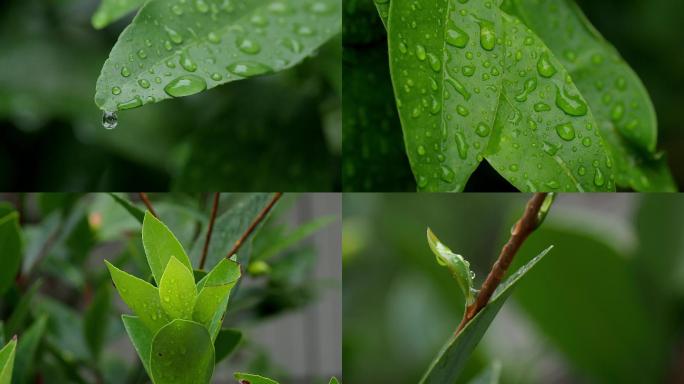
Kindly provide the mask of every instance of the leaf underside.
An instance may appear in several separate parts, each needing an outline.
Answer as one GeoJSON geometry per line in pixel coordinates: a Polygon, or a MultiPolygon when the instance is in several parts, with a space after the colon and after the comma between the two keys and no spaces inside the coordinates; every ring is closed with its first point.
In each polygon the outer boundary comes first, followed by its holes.
{"type": "Polygon", "coordinates": [[[472,352],[480,340],[517,283],[553,248],[549,247],[516,271],[499,286],[486,306],[457,334],[452,336],[431,364],[427,372],[422,379],[420,383],[451,383],[455,382],[465,365],[472,352]]]}
{"type": "Polygon", "coordinates": [[[335,0],[300,1],[290,0],[253,0],[247,1],[197,0],[171,4],[161,0],[150,0],[143,6],[131,24],[123,31],[104,65],[96,86],[95,102],[102,110],[113,111],[128,109],[174,97],[191,95],[228,82],[282,70],[294,66],[312,53],[341,29],[340,4],[335,0]]]}
{"type": "Polygon", "coordinates": [[[487,1],[475,0],[463,4],[441,0],[430,6],[415,6],[413,1],[395,0],[391,2],[389,22],[390,66],[409,158],[420,189],[435,191],[462,191],[471,174],[485,157],[511,184],[524,191],[614,191],[612,161],[586,102],[561,64],[539,38],[516,18],[504,13],[487,1]]]}

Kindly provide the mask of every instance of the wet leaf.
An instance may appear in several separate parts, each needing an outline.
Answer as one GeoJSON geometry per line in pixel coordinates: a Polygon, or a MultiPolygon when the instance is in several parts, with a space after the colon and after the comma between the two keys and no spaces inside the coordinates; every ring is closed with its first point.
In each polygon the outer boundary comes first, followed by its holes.
{"type": "Polygon", "coordinates": [[[234,375],[235,379],[241,384],[278,384],[278,382],[268,378],[254,374],[236,372],[234,375]]]}
{"type": "Polygon", "coordinates": [[[7,214],[0,218],[0,249],[2,252],[2,268],[0,268],[0,296],[2,296],[5,292],[13,283],[21,263],[22,253],[22,241],[19,224],[19,216],[16,211],[7,214]]]}
{"type": "Polygon", "coordinates": [[[149,329],[154,332],[169,322],[170,319],[162,307],[159,292],[157,288],[146,282],[117,268],[105,260],[113,281],[122,299],[149,329]]]}
{"type": "Polygon", "coordinates": [[[99,29],[103,28],[142,6],[145,0],[102,0],[98,8],[92,17],[91,22],[94,28],[99,29]]]}
{"type": "Polygon", "coordinates": [[[438,191],[462,191],[471,174],[485,157],[511,184],[524,191],[579,191],[614,190],[611,160],[587,104],[562,66],[543,42],[516,19],[507,15],[483,0],[473,1],[463,4],[441,1],[434,6],[413,8],[408,0],[394,0],[392,4],[389,30],[390,50],[390,65],[409,158],[420,189],[438,191]],[[439,23],[439,33],[435,34],[434,23],[439,23]]]}
{"type": "Polygon", "coordinates": [[[14,363],[17,342],[16,339],[12,339],[0,350],[0,384],[11,384],[12,374],[14,363]]]}
{"type": "Polygon", "coordinates": [[[540,36],[572,76],[573,80],[589,104],[615,162],[617,185],[641,191],[677,191],[666,163],[658,160],[660,156],[654,153],[657,142],[657,122],[656,113],[647,91],[639,78],[610,43],[594,28],[578,6],[571,0],[556,1],[544,0],[507,0],[503,6],[506,11],[517,16],[540,36]]]}
{"type": "Polygon", "coordinates": [[[192,271],[187,268],[175,257],[171,257],[163,276],[159,285],[159,291],[161,306],[171,318],[178,319],[191,319],[195,302],[197,298],[197,292],[192,271]]]}
{"type": "Polygon", "coordinates": [[[294,66],[312,53],[341,29],[340,2],[335,0],[318,0],[313,3],[289,0],[262,0],[231,2],[219,0],[198,0],[170,5],[164,0],[150,0],[143,6],[133,21],[120,36],[103,67],[96,88],[95,102],[102,110],[111,111],[128,109],[174,97],[188,96],[228,82],[279,71],[294,66]]]}
{"type": "Polygon", "coordinates": [[[155,384],[186,384],[209,383],[214,369],[214,346],[206,329],[201,325],[191,321],[176,319],[161,329],[155,336],[152,343],[150,366],[152,378],[155,384]]]}
{"type": "Polygon", "coordinates": [[[200,292],[197,298],[192,315],[193,320],[198,322],[208,328],[213,341],[216,338],[221,326],[228,302],[230,293],[240,276],[240,269],[237,263],[224,259],[197,284],[197,288],[200,292]]]}
{"type": "Polygon", "coordinates": [[[150,363],[152,341],[154,337],[154,333],[136,316],[122,315],[122,321],[132,343],[147,373],[151,376],[150,363]]]}
{"type": "Polygon", "coordinates": [[[163,273],[171,257],[173,256],[190,270],[193,270],[189,259],[183,247],[171,231],[160,220],[156,218],[148,211],[145,215],[142,230],[142,239],[148,262],[156,282],[160,283],[163,273]]]}
{"type": "Polygon", "coordinates": [[[549,247],[516,271],[499,286],[486,306],[457,334],[452,336],[431,364],[428,370],[422,379],[420,383],[452,383],[456,381],[473,351],[486,331],[498,312],[517,284],[549,251],[553,247],[549,247]]]}

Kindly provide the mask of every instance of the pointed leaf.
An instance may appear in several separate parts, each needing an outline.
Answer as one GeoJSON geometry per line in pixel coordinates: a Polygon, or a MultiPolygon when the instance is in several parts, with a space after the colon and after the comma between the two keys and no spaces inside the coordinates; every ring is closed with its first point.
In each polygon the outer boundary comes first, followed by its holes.
{"type": "Polygon", "coordinates": [[[466,306],[470,305],[474,302],[475,298],[473,294],[473,275],[470,269],[470,264],[460,255],[454,253],[436,237],[429,227],[427,230],[427,236],[429,247],[435,255],[439,265],[447,267],[463,292],[466,306]]]}
{"type": "Polygon", "coordinates": [[[153,380],[155,384],[188,384],[209,383],[214,369],[214,348],[206,329],[199,324],[191,321],[176,319],[161,329],[155,336],[152,343],[151,358],[150,366],[153,380]]]}
{"type": "Polygon", "coordinates": [[[102,0],[98,8],[92,17],[91,22],[94,28],[101,29],[114,22],[143,5],[146,0],[102,0]]]}
{"type": "Polygon", "coordinates": [[[12,373],[14,365],[15,356],[17,341],[16,339],[13,339],[0,350],[0,384],[11,384],[12,377],[12,373]]]}
{"type": "Polygon", "coordinates": [[[18,213],[15,211],[5,215],[0,218],[0,249],[2,260],[2,268],[0,268],[0,297],[13,283],[21,263],[22,243],[18,217],[18,213]]]}
{"type": "Polygon", "coordinates": [[[422,379],[420,383],[452,383],[456,381],[474,349],[499,311],[517,283],[545,256],[552,247],[549,247],[514,273],[499,286],[487,305],[457,334],[452,336],[431,364],[428,370],[422,379]]]}
{"type": "Polygon", "coordinates": [[[142,239],[147,259],[156,282],[160,284],[161,279],[168,262],[171,257],[175,257],[190,270],[193,270],[190,261],[183,247],[171,231],[159,220],[148,211],[145,214],[142,230],[142,239]]]}
{"type": "Polygon", "coordinates": [[[158,289],[150,284],[117,268],[105,260],[113,281],[122,299],[149,329],[154,332],[169,322],[170,319],[164,310],[161,305],[158,289]]]}
{"type": "Polygon", "coordinates": [[[224,259],[208,274],[198,284],[199,293],[192,316],[193,319],[208,328],[213,341],[216,337],[220,329],[230,296],[230,292],[240,276],[240,271],[239,266],[235,262],[224,259]]]}
{"type": "Polygon", "coordinates": [[[154,334],[138,317],[126,315],[122,315],[122,321],[132,343],[141,360],[146,372],[151,376],[150,363],[151,351],[154,334]]]}
{"type": "Polygon", "coordinates": [[[375,4],[380,18],[385,26],[386,27],[388,26],[388,22],[390,7],[390,0],[373,0],[375,4]]]}
{"type": "Polygon", "coordinates": [[[339,382],[337,378],[336,377],[332,377],[329,382],[329,384],[339,384],[339,382]]]}
{"type": "Polygon", "coordinates": [[[191,319],[197,295],[197,290],[195,285],[193,273],[175,257],[171,257],[159,285],[159,293],[161,300],[161,306],[171,318],[191,319]]]}
{"type": "Polygon", "coordinates": [[[221,329],[214,343],[215,347],[216,357],[216,362],[217,364],[230,355],[237,347],[240,343],[242,339],[242,332],[238,330],[234,329],[221,329]]]}
{"type": "Polygon", "coordinates": [[[504,3],[505,10],[521,18],[525,24],[541,36],[572,76],[575,83],[589,103],[615,161],[617,184],[623,187],[630,187],[640,191],[677,191],[665,162],[659,162],[654,153],[657,142],[657,120],[655,110],[647,91],[639,78],[610,43],[604,39],[572,0],[553,1],[523,0],[509,0],[504,3]]]}
{"type": "Polygon", "coordinates": [[[241,384],[278,384],[278,382],[268,378],[254,374],[236,372],[234,375],[235,379],[241,384]]]}
{"type": "Polygon", "coordinates": [[[13,382],[15,384],[23,384],[29,382],[32,368],[38,346],[43,336],[47,322],[47,316],[42,316],[35,322],[22,334],[17,346],[16,358],[15,363],[13,382]]]}
{"type": "Polygon", "coordinates": [[[316,2],[259,0],[232,2],[217,0],[190,1],[170,6],[166,0],[151,0],[144,5],[129,27],[122,33],[104,65],[97,83],[95,101],[102,110],[111,111],[132,108],[170,98],[191,95],[227,82],[278,71],[294,66],[339,32],[341,27],[340,2],[336,0],[320,0],[316,2]]]}

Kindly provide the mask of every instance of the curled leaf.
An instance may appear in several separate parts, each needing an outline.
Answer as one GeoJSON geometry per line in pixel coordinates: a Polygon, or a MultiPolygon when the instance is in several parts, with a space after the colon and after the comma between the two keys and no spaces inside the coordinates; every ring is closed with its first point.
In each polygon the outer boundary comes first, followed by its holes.
{"type": "Polygon", "coordinates": [[[438,264],[447,267],[463,292],[466,299],[466,305],[471,305],[475,300],[475,290],[473,287],[473,280],[474,274],[470,270],[469,262],[465,260],[462,256],[454,253],[439,240],[428,227],[427,232],[428,245],[436,256],[438,264]]]}

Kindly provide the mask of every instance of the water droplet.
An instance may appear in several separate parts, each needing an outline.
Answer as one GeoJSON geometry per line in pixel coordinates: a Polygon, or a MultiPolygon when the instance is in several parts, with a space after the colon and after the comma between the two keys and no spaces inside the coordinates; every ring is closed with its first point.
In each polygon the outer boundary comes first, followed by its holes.
{"type": "Polygon", "coordinates": [[[183,42],[183,38],[179,33],[165,25],[165,29],[169,38],[172,42],[176,44],[180,44],[183,42]]]}
{"type": "Polygon", "coordinates": [[[484,21],[480,21],[480,43],[483,49],[490,51],[494,49],[496,41],[496,35],[493,24],[490,22],[484,21]]]}
{"type": "Polygon", "coordinates": [[[135,97],[127,101],[120,103],[117,104],[117,108],[120,110],[130,109],[138,107],[142,105],[142,99],[138,96],[135,97]]]}
{"type": "Polygon", "coordinates": [[[431,67],[435,72],[439,72],[441,69],[441,60],[435,55],[431,53],[427,55],[428,57],[428,63],[429,61],[431,67]]]}
{"type": "Polygon", "coordinates": [[[476,128],[476,134],[481,137],[487,137],[490,133],[490,128],[486,125],[487,124],[480,122],[476,128]]]}
{"type": "Polygon", "coordinates": [[[205,90],[207,85],[204,79],[195,75],[184,75],[173,80],[163,89],[167,94],[173,97],[179,97],[191,95],[205,90]]]}
{"type": "Polygon", "coordinates": [[[466,101],[470,99],[471,95],[467,90],[464,85],[457,80],[452,78],[447,78],[446,80],[448,84],[450,84],[459,94],[463,96],[466,101]]]}
{"type": "Polygon", "coordinates": [[[200,13],[204,13],[208,12],[209,8],[209,7],[205,1],[203,0],[196,0],[195,3],[195,5],[197,9],[200,13]]]}
{"type": "Polygon", "coordinates": [[[143,59],[147,58],[147,53],[142,49],[141,49],[137,51],[137,54],[139,58],[143,59]]]}
{"type": "Polygon", "coordinates": [[[150,84],[148,80],[144,79],[140,79],[138,82],[138,83],[142,88],[146,89],[150,87],[150,84]]]}
{"type": "Polygon", "coordinates": [[[185,70],[190,72],[194,72],[197,70],[197,66],[195,62],[190,58],[188,54],[184,52],[185,53],[181,54],[179,63],[185,70]]]}
{"type": "Polygon", "coordinates": [[[418,44],[416,47],[416,56],[420,61],[424,61],[426,58],[426,51],[423,45],[418,44]]]}
{"type": "Polygon", "coordinates": [[[440,176],[441,180],[449,184],[453,182],[455,178],[455,174],[453,170],[449,167],[445,165],[441,165],[441,170],[442,172],[440,176]]]}
{"type": "Polygon", "coordinates": [[[592,143],[592,142],[591,138],[587,137],[586,137],[582,140],[582,144],[586,147],[590,147],[592,143]]]}
{"type": "Polygon", "coordinates": [[[540,57],[537,64],[537,70],[539,74],[543,77],[548,78],[552,77],[556,72],[556,68],[552,64],[549,59],[548,55],[545,51],[540,57]]]}
{"type": "Polygon", "coordinates": [[[450,27],[447,29],[445,39],[446,43],[459,48],[464,48],[467,44],[469,40],[469,36],[465,32],[459,28],[450,20],[450,27]]]}
{"type": "Polygon", "coordinates": [[[249,54],[256,54],[260,52],[261,51],[261,47],[258,43],[253,41],[249,39],[241,38],[242,39],[238,39],[237,44],[238,48],[243,52],[249,54]]]}
{"type": "Polygon", "coordinates": [[[515,100],[519,102],[522,102],[527,101],[528,95],[532,92],[537,88],[537,79],[535,78],[530,78],[525,82],[523,90],[521,90],[521,93],[515,96],[515,100]]]}
{"type": "Polygon", "coordinates": [[[123,66],[120,73],[124,77],[129,77],[131,73],[130,72],[129,68],[127,66],[123,66]]]}
{"type": "Polygon", "coordinates": [[[314,31],[311,27],[304,25],[298,25],[295,30],[296,33],[302,36],[310,36],[314,35],[315,32],[314,31]]]}
{"type": "Polygon", "coordinates": [[[116,112],[111,112],[105,111],[103,112],[102,123],[103,127],[107,129],[115,129],[118,124],[118,118],[116,112]]]}
{"type": "Polygon", "coordinates": [[[299,53],[302,51],[303,47],[301,43],[297,40],[290,38],[284,38],[281,42],[281,44],[289,50],[294,53],[299,53]]]}
{"type": "Polygon", "coordinates": [[[227,67],[228,71],[236,75],[244,77],[250,77],[264,74],[272,72],[272,68],[261,63],[253,62],[240,62],[231,64],[227,67]]]}
{"type": "Polygon", "coordinates": [[[465,106],[459,105],[458,105],[456,109],[458,114],[464,117],[468,116],[470,112],[469,111],[465,106]]]}
{"type": "Polygon", "coordinates": [[[174,14],[179,16],[183,14],[183,10],[182,9],[178,4],[174,4],[171,8],[171,9],[174,14]]]}
{"type": "Polygon", "coordinates": [[[222,79],[222,75],[219,73],[212,73],[210,77],[211,77],[212,80],[216,81],[220,81],[222,79]]]}
{"type": "Polygon", "coordinates": [[[544,184],[548,187],[552,189],[559,189],[560,187],[560,183],[557,181],[553,180],[546,183],[544,184]]]}
{"type": "Polygon", "coordinates": [[[559,150],[560,150],[561,146],[547,141],[544,141],[542,150],[550,156],[555,156],[559,150]]]}
{"type": "Polygon", "coordinates": [[[571,116],[583,116],[587,114],[588,108],[586,103],[582,99],[580,95],[569,95],[565,90],[561,91],[560,87],[556,86],[556,105],[567,114],[571,116]]]}
{"type": "Polygon", "coordinates": [[[516,164],[512,164],[509,166],[509,170],[513,172],[517,172],[519,170],[519,166],[516,164]]]}
{"type": "Polygon", "coordinates": [[[616,82],[616,86],[619,90],[624,91],[626,88],[626,79],[623,77],[621,76],[617,78],[616,82]]]}
{"type": "Polygon", "coordinates": [[[426,154],[426,150],[424,146],[422,145],[420,145],[417,150],[417,152],[420,156],[424,156],[426,154]]]}
{"type": "Polygon", "coordinates": [[[213,32],[209,32],[207,36],[208,40],[212,43],[217,44],[221,42],[221,39],[219,35],[212,31],[213,32]]]}
{"type": "Polygon", "coordinates": [[[543,112],[550,111],[551,109],[551,108],[548,104],[541,102],[540,103],[536,103],[533,108],[537,112],[543,112]]]}
{"type": "Polygon", "coordinates": [[[457,132],[455,135],[455,139],[457,146],[458,153],[460,158],[465,160],[467,158],[468,150],[468,145],[466,142],[465,136],[461,132],[457,132]]]}
{"type": "Polygon", "coordinates": [[[623,118],[624,114],[624,104],[621,102],[617,102],[613,107],[611,111],[611,117],[612,121],[616,122],[620,121],[623,118]]]}
{"type": "Polygon", "coordinates": [[[323,14],[328,13],[332,10],[326,3],[320,2],[315,2],[309,6],[309,11],[313,13],[319,14],[323,14]]]}
{"type": "Polygon", "coordinates": [[[594,183],[597,187],[602,187],[605,183],[605,178],[600,168],[595,168],[594,183]]]}
{"type": "Polygon", "coordinates": [[[566,141],[572,141],[575,137],[575,132],[574,128],[571,123],[566,123],[564,124],[560,124],[555,127],[557,133],[559,137],[566,141]]]}
{"type": "Polygon", "coordinates": [[[111,91],[113,95],[118,95],[122,92],[121,91],[120,87],[116,86],[115,86],[113,87],[112,87],[111,91]]]}
{"type": "Polygon", "coordinates": [[[464,76],[469,77],[473,76],[475,72],[475,67],[470,65],[467,65],[462,67],[462,72],[464,76]]]}

